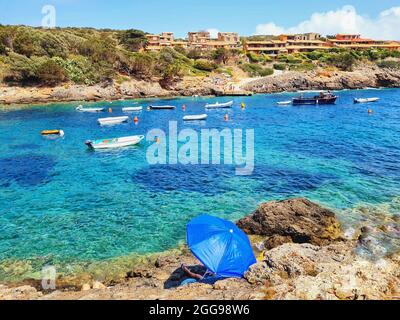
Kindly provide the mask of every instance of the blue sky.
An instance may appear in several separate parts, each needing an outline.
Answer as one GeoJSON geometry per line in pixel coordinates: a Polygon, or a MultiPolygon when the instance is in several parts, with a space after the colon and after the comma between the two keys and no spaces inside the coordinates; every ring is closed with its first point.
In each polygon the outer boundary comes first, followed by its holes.
{"type": "MultiPolygon", "coordinates": [[[[287,0],[283,1],[255,0],[238,1],[232,0],[168,0],[164,1],[156,0],[31,0],[0,0],[0,24],[23,24],[39,26],[42,18],[41,10],[44,5],[50,4],[55,6],[57,11],[57,26],[82,26],[115,28],[119,29],[136,28],[149,32],[173,31],[179,36],[185,36],[187,31],[194,31],[202,29],[214,29],[226,31],[236,31],[243,35],[249,35],[264,31],[268,32],[275,30],[274,26],[278,27],[277,32],[291,30],[296,31],[301,23],[310,20],[313,13],[339,12],[337,16],[331,17],[329,29],[324,23],[307,25],[308,27],[321,28],[317,32],[334,30],[336,20],[341,18],[340,14],[346,4],[352,6],[355,11],[355,20],[363,19],[371,24],[380,23],[379,13],[394,7],[398,7],[400,12],[400,0],[338,0],[334,1],[308,0],[301,1],[287,0]]],[[[385,20],[388,24],[387,28],[394,28],[398,24],[385,20]]],[[[350,31],[354,30],[354,22],[348,21],[350,31]]],[[[364,27],[362,22],[357,28],[364,27]]],[[[392,14],[391,19],[398,16],[392,14]]],[[[397,30],[392,36],[397,36],[397,30]]],[[[301,32],[305,27],[300,27],[301,32]]],[[[345,29],[346,25],[340,27],[345,29]]]]}

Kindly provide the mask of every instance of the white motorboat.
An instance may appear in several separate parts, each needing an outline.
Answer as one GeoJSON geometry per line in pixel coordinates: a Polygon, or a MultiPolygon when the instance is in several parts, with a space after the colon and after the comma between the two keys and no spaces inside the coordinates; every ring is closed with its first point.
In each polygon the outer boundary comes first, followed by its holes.
{"type": "Polygon", "coordinates": [[[139,112],[143,110],[143,107],[125,107],[127,108],[123,108],[122,111],[125,112],[139,112]]]}
{"type": "Polygon", "coordinates": [[[81,105],[79,105],[76,109],[76,111],[82,112],[95,113],[100,112],[104,112],[105,110],[105,108],[85,108],[81,105]]]}
{"type": "Polygon", "coordinates": [[[98,123],[101,125],[111,125],[120,124],[128,121],[129,119],[129,117],[127,116],[124,116],[120,117],[114,117],[104,118],[98,119],[98,123]]]}
{"type": "Polygon", "coordinates": [[[208,116],[207,114],[203,114],[199,115],[190,115],[183,117],[183,120],[186,121],[198,121],[205,120],[209,117],[208,116]]]}
{"type": "Polygon", "coordinates": [[[379,98],[355,98],[354,101],[354,103],[370,103],[379,101],[379,98]]]}
{"type": "Polygon", "coordinates": [[[117,138],[101,140],[87,141],[85,143],[88,147],[95,150],[98,149],[109,149],[118,148],[136,145],[140,143],[145,137],[142,135],[138,136],[134,136],[117,138]]]}
{"type": "Polygon", "coordinates": [[[277,102],[277,105],[288,105],[292,104],[292,101],[290,100],[288,101],[283,101],[277,102]]]}
{"type": "Polygon", "coordinates": [[[175,106],[163,105],[165,106],[149,106],[149,109],[154,110],[172,110],[176,108],[175,106]]]}
{"type": "Polygon", "coordinates": [[[206,104],[205,108],[209,109],[214,108],[231,108],[233,106],[234,102],[232,101],[225,103],[220,103],[218,102],[214,104],[206,104]]]}

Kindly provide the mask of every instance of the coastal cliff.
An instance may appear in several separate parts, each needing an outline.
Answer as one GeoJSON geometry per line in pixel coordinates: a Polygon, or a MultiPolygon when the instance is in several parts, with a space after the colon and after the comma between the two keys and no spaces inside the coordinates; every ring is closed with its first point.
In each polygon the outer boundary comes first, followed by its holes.
{"type": "MultiPolygon", "coordinates": [[[[219,281],[213,285],[197,283],[182,287],[178,286],[185,277],[179,266],[183,263],[191,265],[192,271],[203,272],[204,270],[186,248],[178,253],[165,253],[127,272],[125,279],[116,283],[102,283],[95,279],[87,280],[78,286],[67,286],[62,278],[57,279],[58,290],[51,292],[39,292],[39,284],[14,287],[0,286],[0,299],[89,299],[139,299],[143,300],[166,299],[288,299],[400,299],[400,255],[397,253],[384,257],[367,258],[357,253],[360,249],[367,250],[373,245],[373,233],[380,231],[366,225],[352,236],[343,234],[340,225],[333,212],[305,199],[292,199],[284,201],[274,201],[263,204],[253,213],[239,221],[237,225],[249,234],[258,262],[250,268],[243,279],[230,279],[219,281]]],[[[400,233],[397,217],[392,217],[391,227],[398,237],[400,233]]]]}

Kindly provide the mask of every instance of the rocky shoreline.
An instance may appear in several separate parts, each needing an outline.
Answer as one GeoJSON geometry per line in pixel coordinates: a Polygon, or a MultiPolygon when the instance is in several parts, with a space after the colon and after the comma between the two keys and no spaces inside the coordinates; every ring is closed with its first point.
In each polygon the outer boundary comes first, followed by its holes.
{"type": "Polygon", "coordinates": [[[376,66],[366,66],[357,68],[355,71],[350,72],[336,71],[317,71],[305,73],[301,72],[289,72],[279,75],[271,77],[267,77],[253,81],[247,83],[242,89],[251,91],[257,93],[276,93],[285,91],[322,90],[336,90],[353,89],[376,88],[396,88],[400,87],[400,70],[388,69],[382,69],[376,66]]]}
{"type": "Polygon", "coordinates": [[[332,71],[292,72],[277,73],[268,77],[252,79],[243,79],[237,83],[233,82],[231,78],[223,75],[213,75],[205,77],[186,77],[181,81],[173,84],[167,89],[162,87],[155,78],[153,82],[148,82],[131,79],[122,83],[112,82],[91,86],[68,84],[56,87],[16,87],[0,86],[0,104],[7,105],[32,104],[58,102],[119,100],[120,99],[161,98],[198,95],[203,96],[221,95],[228,86],[233,96],[236,92],[271,93],[288,92],[310,90],[332,90],[378,88],[393,88],[400,87],[400,70],[384,69],[372,65],[359,67],[354,72],[332,71]]]}
{"type": "MultiPolygon", "coordinates": [[[[40,291],[39,283],[15,287],[0,286],[0,300],[19,299],[71,300],[114,299],[162,300],[207,299],[273,300],[278,299],[341,299],[345,300],[366,299],[400,299],[400,253],[395,253],[388,256],[369,260],[356,252],[361,248],[368,250],[374,245],[371,235],[377,231],[365,224],[361,230],[350,236],[344,234],[339,222],[333,212],[305,199],[291,199],[283,201],[274,201],[262,204],[255,212],[239,221],[237,225],[249,234],[258,262],[250,268],[243,279],[229,279],[217,282],[213,285],[198,283],[182,287],[178,285],[186,278],[179,267],[182,262],[192,266],[193,271],[202,271],[200,265],[187,249],[174,253],[160,255],[156,258],[127,272],[124,280],[114,284],[105,284],[93,279],[73,288],[59,288],[64,279],[57,279],[58,290],[49,292],[40,291]]],[[[400,227],[396,215],[392,227],[399,237],[400,227]]]]}

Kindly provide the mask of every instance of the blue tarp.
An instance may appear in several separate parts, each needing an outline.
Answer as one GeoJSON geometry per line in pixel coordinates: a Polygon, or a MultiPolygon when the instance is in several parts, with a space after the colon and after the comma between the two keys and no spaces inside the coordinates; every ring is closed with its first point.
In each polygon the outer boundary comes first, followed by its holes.
{"type": "Polygon", "coordinates": [[[190,249],[197,259],[212,272],[221,277],[243,277],[244,274],[252,264],[256,263],[256,259],[252,250],[250,242],[246,234],[233,223],[222,219],[206,215],[202,215],[192,220],[187,226],[187,242],[190,249]]]}

